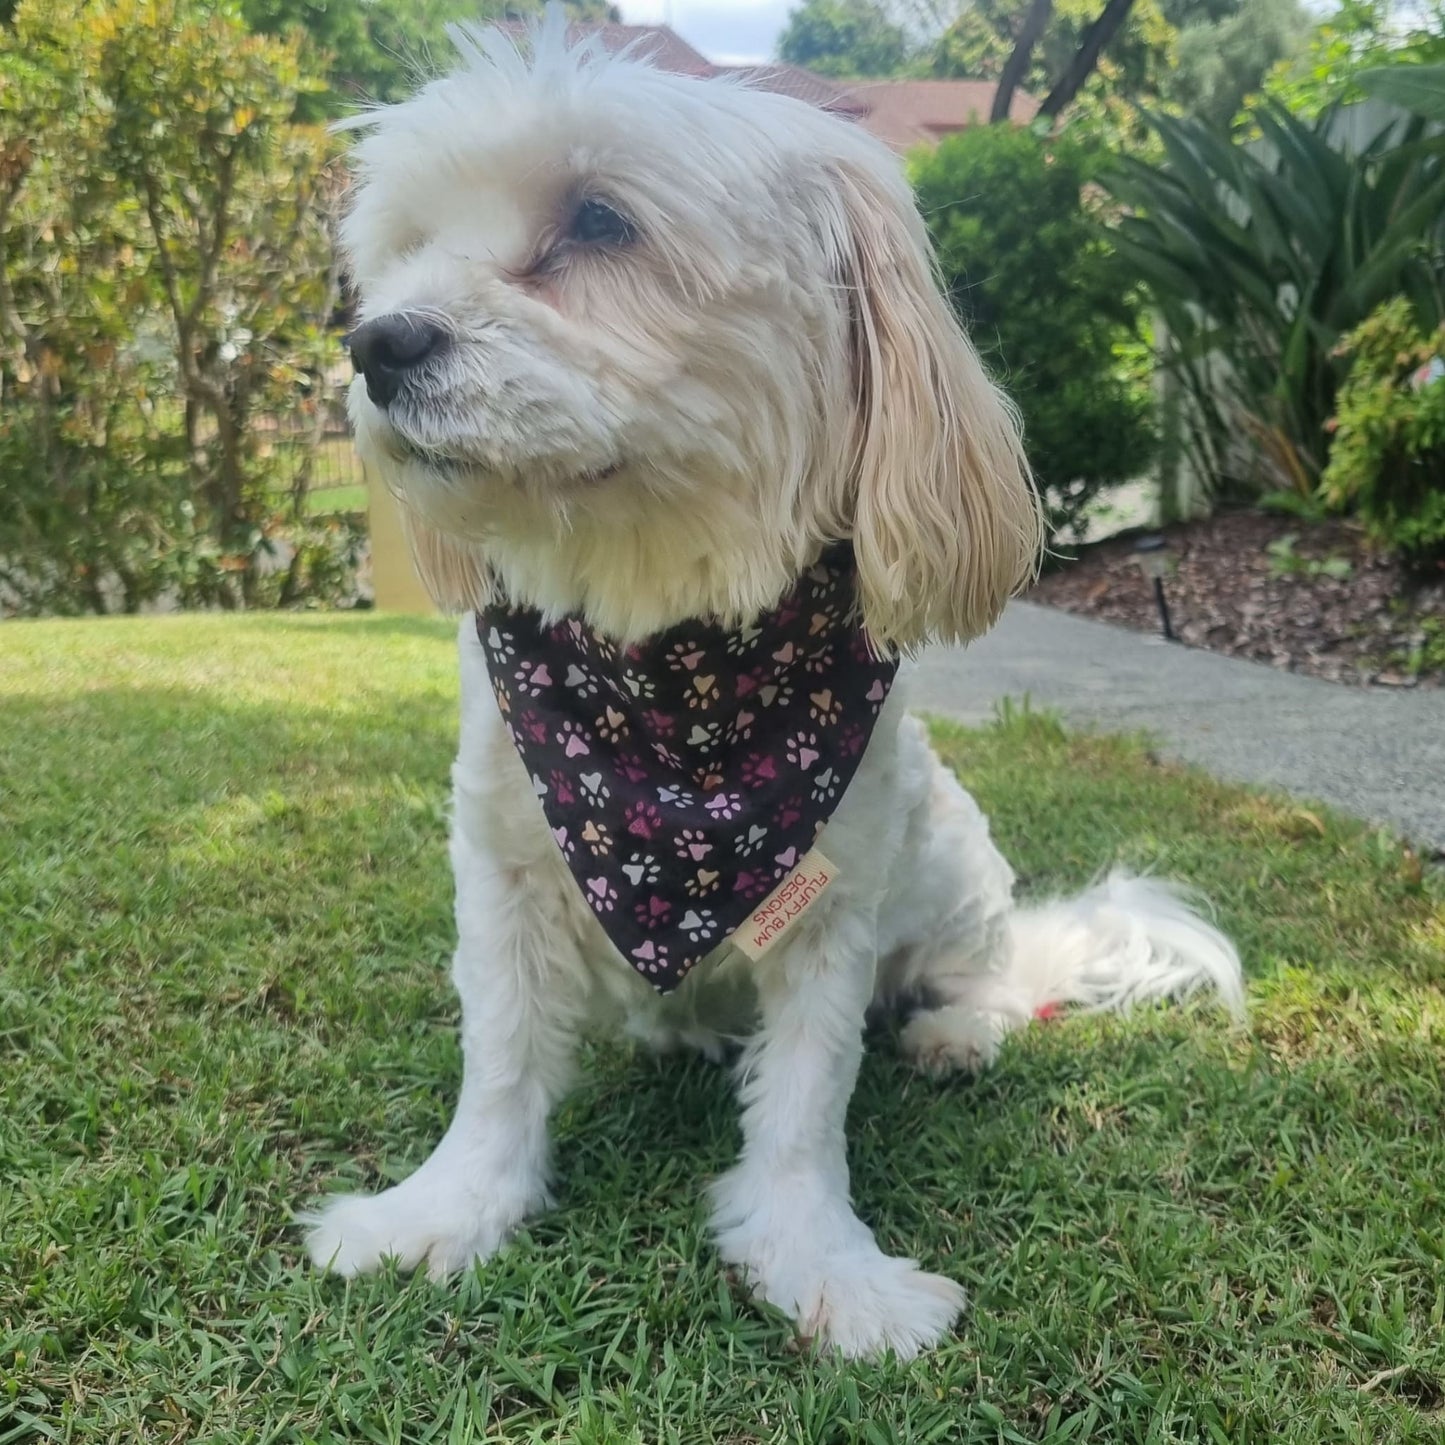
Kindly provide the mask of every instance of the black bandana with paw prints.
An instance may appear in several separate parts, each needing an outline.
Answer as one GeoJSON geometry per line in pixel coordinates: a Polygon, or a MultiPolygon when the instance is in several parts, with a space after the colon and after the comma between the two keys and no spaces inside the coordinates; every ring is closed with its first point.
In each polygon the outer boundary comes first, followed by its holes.
{"type": "Polygon", "coordinates": [[[858,618],[855,563],[850,545],[827,550],[773,611],[737,631],[695,621],[676,626],[634,646],[619,648],[574,617],[546,626],[537,611],[496,604],[477,614],[477,628],[495,695],[557,844],[580,890],[618,952],[661,992],[669,991],[734,931],[811,849],[851,781],[896,674],[898,662],[876,656],[858,618]]]}

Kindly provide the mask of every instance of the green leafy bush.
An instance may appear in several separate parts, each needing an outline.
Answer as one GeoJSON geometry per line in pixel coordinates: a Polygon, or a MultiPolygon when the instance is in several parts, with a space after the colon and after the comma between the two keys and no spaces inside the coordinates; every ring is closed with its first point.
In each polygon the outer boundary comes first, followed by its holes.
{"type": "Polygon", "coordinates": [[[1047,139],[1011,126],[987,126],[961,131],[913,162],[913,179],[951,297],[986,361],[1022,409],[1028,453],[1056,528],[1079,533],[1087,505],[1102,488],[1135,478],[1147,467],[1153,452],[1152,397],[1146,376],[1123,360],[1137,344],[1140,309],[1132,280],[1117,262],[1106,231],[1084,199],[1096,165],[1093,155],[1066,138],[1047,139]]]}
{"type": "Polygon", "coordinates": [[[1356,512],[1376,540],[1419,561],[1445,557],[1445,322],[1428,334],[1418,323],[1408,300],[1395,297],[1346,338],[1339,351],[1351,360],[1349,374],[1340,392],[1333,447],[1321,484],[1321,497],[1332,509],[1356,512]]]}
{"type": "Polygon", "coordinates": [[[297,101],[310,87],[297,42],[251,36],[231,9],[201,0],[22,0],[10,29],[0,29],[0,390],[0,609],[28,611],[133,610],[162,594],[184,604],[257,605],[268,598],[274,559],[288,529],[306,525],[305,475],[277,502],[295,468],[256,418],[316,414],[315,383],[339,352],[328,325],[338,291],[328,224],[339,184],[322,130],[293,124],[297,101]]]}

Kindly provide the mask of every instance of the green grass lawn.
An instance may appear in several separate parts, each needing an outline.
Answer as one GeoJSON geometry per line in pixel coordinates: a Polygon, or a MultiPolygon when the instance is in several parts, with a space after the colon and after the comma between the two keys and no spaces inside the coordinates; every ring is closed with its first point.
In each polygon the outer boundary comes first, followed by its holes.
{"type": "Polygon", "coordinates": [[[1255,1015],[1247,1037],[1203,1007],[1054,1022],[1017,1035],[985,1078],[936,1083],[913,1075],[885,1045],[869,1055],[851,1113],[855,1199],[885,1244],[965,1281],[973,1306],[954,1339],[912,1364],[849,1365],[798,1350],[782,1317],[751,1306],[709,1247],[701,1184],[730,1161],[739,1141],[726,1074],[702,1063],[600,1048],[556,1124],[559,1206],[483,1270],[452,1286],[392,1275],[345,1284],[303,1266],[290,1211],[327,1191],[396,1181],[423,1159],[446,1125],[460,1070],[446,965],[452,936],[444,831],[456,691],[449,624],[375,616],[284,615],[22,624],[0,627],[0,1442],[570,1441],[601,1442],[1439,1441],[1445,1428],[1445,899],[1394,841],[1320,811],[1215,784],[1127,742],[1066,735],[1048,719],[1018,714],[981,733],[939,727],[942,749],[983,803],[1028,892],[1078,886],[1113,859],[1190,878],[1208,888],[1247,959],[1255,1015]]]}

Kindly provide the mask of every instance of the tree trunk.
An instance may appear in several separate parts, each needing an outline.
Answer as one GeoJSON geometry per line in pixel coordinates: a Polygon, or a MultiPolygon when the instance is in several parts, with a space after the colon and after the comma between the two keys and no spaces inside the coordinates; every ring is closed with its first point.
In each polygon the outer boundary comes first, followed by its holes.
{"type": "Polygon", "coordinates": [[[1039,115],[1054,119],[1072,101],[1096,67],[1100,54],[1122,25],[1132,7],[1133,0],[1108,0],[1105,8],[1085,33],[1079,48],[1069,65],[1040,108],[1039,115]]]}
{"type": "Polygon", "coordinates": [[[1014,92],[1027,72],[1035,46],[1046,28],[1052,15],[1053,0],[1033,0],[1017,41],[1004,67],[997,85],[990,114],[990,124],[1008,120],[1014,92]]]}

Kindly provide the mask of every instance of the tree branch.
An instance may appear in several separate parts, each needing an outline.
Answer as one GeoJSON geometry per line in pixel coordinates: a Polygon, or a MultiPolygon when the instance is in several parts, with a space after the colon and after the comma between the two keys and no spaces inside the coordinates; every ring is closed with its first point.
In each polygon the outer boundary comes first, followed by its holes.
{"type": "Polygon", "coordinates": [[[995,91],[989,119],[991,125],[1009,119],[1012,100],[1018,86],[1027,72],[1035,46],[1046,28],[1052,15],[1053,0],[1033,0],[1018,39],[1003,68],[995,91]]]}
{"type": "Polygon", "coordinates": [[[1040,108],[1039,115],[1053,119],[1072,101],[1097,66],[1099,56],[1123,24],[1133,4],[1133,0],[1109,0],[1104,9],[1085,33],[1078,50],[1063,74],[1040,108]]]}

